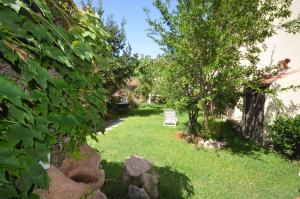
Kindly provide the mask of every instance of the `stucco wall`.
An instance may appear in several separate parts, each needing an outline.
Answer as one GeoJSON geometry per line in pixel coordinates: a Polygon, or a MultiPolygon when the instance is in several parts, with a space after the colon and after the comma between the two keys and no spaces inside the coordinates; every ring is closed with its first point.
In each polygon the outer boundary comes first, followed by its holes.
{"type": "MultiPolygon", "coordinates": [[[[281,30],[277,32],[278,33],[265,41],[267,47],[266,51],[262,53],[260,57],[261,61],[259,65],[261,67],[267,66],[271,64],[277,64],[277,62],[286,58],[290,58],[292,60],[289,64],[290,69],[287,71],[289,74],[277,80],[272,83],[271,87],[277,87],[284,88],[293,85],[300,85],[300,33],[295,34],[291,34],[281,30]]],[[[277,113],[287,113],[293,115],[300,114],[300,90],[297,91],[289,90],[288,91],[280,92],[276,97],[272,96],[267,96],[265,107],[265,121],[268,122],[272,120],[277,113]]],[[[300,13],[300,0],[294,0],[291,7],[292,13],[291,18],[296,18],[300,13]]],[[[239,120],[242,118],[242,112],[236,108],[232,116],[232,118],[239,120]]]]}
{"type": "MultiPolygon", "coordinates": [[[[266,52],[262,53],[261,58],[261,64],[266,65],[271,62],[272,52],[275,64],[280,60],[287,58],[291,58],[291,62],[289,64],[290,69],[286,72],[289,74],[279,79],[272,83],[271,87],[278,87],[282,88],[287,87],[293,85],[300,85],[300,33],[295,34],[291,34],[280,30],[277,34],[270,38],[265,41],[268,47],[266,52]]],[[[300,114],[300,108],[299,110],[300,100],[300,90],[297,91],[289,90],[278,93],[276,97],[272,96],[268,96],[265,106],[265,121],[268,122],[274,118],[272,117],[278,113],[283,113],[291,115],[300,114]]],[[[291,7],[292,13],[292,18],[296,18],[300,13],[300,0],[294,0],[291,7]]]]}

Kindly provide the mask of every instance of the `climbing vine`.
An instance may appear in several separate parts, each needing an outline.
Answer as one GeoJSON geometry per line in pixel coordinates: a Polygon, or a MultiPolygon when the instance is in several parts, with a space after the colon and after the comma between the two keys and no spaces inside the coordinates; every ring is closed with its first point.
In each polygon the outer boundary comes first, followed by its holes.
{"type": "Polygon", "coordinates": [[[47,187],[48,181],[46,173],[40,165],[40,161],[47,162],[47,154],[54,150],[54,146],[59,146],[63,152],[73,149],[84,141],[87,135],[94,137],[97,132],[103,129],[103,115],[106,109],[101,78],[101,67],[105,62],[106,56],[111,50],[106,41],[108,36],[104,29],[101,21],[91,11],[80,11],[75,8],[71,10],[66,4],[62,4],[58,1],[32,0],[0,0],[0,132],[0,198],[34,198],[33,190],[39,187],[43,188],[47,187]],[[60,17],[56,17],[57,13],[61,13],[60,17]]]}

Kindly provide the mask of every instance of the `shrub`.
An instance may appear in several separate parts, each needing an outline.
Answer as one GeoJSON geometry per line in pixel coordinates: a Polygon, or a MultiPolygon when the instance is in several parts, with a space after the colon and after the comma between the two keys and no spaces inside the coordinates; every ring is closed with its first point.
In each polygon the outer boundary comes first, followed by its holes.
{"type": "Polygon", "coordinates": [[[288,117],[278,116],[273,123],[268,127],[269,133],[269,135],[273,143],[274,149],[285,155],[290,158],[295,159],[299,159],[300,157],[300,115],[299,115],[294,118],[290,117],[288,117]]]}

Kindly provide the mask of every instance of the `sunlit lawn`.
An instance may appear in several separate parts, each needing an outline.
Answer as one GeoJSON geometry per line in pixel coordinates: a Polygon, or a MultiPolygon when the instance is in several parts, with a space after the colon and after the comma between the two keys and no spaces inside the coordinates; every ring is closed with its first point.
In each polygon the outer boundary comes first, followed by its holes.
{"type": "MultiPolygon", "coordinates": [[[[224,198],[233,199],[250,198],[248,199],[259,198],[264,199],[269,198],[292,199],[299,195],[300,179],[298,175],[299,169],[299,165],[290,162],[272,153],[268,153],[239,136],[229,128],[226,124],[220,123],[219,127],[229,143],[228,149],[221,151],[207,151],[202,149],[198,149],[192,144],[187,144],[185,141],[175,138],[176,128],[162,126],[163,120],[163,114],[161,106],[150,106],[145,106],[134,112],[132,116],[126,117],[120,125],[114,128],[105,135],[98,135],[99,143],[89,140],[89,144],[98,149],[102,157],[102,165],[106,173],[106,183],[102,190],[110,198],[122,199],[126,197],[126,191],[122,185],[122,176],[125,159],[132,154],[136,154],[144,157],[153,163],[160,177],[159,188],[159,198],[165,199],[194,198],[213,198],[211,199],[224,198]]],[[[186,115],[180,115],[178,129],[182,129],[186,120],[186,115]]]]}

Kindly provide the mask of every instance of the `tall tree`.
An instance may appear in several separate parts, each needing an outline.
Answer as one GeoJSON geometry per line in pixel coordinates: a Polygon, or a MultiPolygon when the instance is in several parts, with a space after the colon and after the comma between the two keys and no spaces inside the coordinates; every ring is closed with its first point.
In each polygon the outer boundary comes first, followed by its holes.
{"type": "Polygon", "coordinates": [[[203,126],[206,133],[209,128],[208,123],[210,115],[212,114],[211,107],[215,107],[215,102],[221,95],[224,106],[235,104],[243,85],[247,84],[249,79],[253,79],[253,73],[259,60],[258,56],[262,49],[259,45],[268,37],[272,36],[275,32],[275,22],[290,15],[289,7],[292,0],[233,0],[227,1],[205,0],[179,0],[175,9],[171,9],[170,0],[155,0],[154,4],[162,14],[160,20],[153,20],[148,16],[148,22],[151,28],[150,32],[150,36],[162,46],[171,59],[172,66],[168,68],[168,79],[173,82],[178,81],[177,90],[173,93],[169,92],[170,95],[177,94],[168,98],[178,103],[189,112],[189,131],[192,133],[197,133],[197,117],[200,108],[203,114],[204,120],[203,126]]]}
{"type": "Polygon", "coordinates": [[[107,30],[110,34],[111,36],[108,42],[111,45],[112,49],[113,52],[116,57],[120,56],[126,45],[126,34],[125,29],[126,21],[124,17],[119,25],[115,20],[113,15],[109,15],[105,23],[105,26],[107,30]]]}

